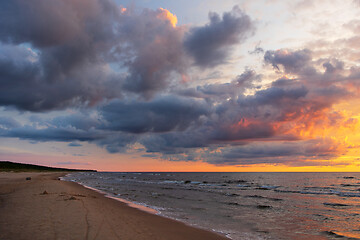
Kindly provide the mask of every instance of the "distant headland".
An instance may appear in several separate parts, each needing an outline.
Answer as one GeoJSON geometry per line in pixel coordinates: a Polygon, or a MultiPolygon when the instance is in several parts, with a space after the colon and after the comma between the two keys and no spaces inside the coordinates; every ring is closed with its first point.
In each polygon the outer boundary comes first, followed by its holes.
{"type": "Polygon", "coordinates": [[[58,168],[50,167],[37,165],[31,164],[16,163],[8,161],[0,161],[0,172],[11,172],[9,171],[18,172],[31,172],[36,171],[36,172],[40,171],[51,172],[57,172],[61,171],[62,172],[66,172],[70,171],[72,172],[77,171],[96,172],[98,171],[94,170],[76,169],[58,168]]]}

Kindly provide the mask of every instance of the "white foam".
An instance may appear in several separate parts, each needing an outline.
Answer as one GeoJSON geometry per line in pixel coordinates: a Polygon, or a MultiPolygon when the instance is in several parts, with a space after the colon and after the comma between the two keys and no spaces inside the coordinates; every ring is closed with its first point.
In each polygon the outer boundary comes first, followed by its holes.
{"type": "Polygon", "coordinates": [[[106,192],[83,184],[78,182],[78,183],[86,188],[90,189],[104,195],[104,196],[121,202],[125,203],[130,207],[138,209],[149,213],[157,215],[161,213],[160,212],[154,208],[150,207],[147,205],[142,203],[132,202],[118,197],[112,196],[106,192]]]}

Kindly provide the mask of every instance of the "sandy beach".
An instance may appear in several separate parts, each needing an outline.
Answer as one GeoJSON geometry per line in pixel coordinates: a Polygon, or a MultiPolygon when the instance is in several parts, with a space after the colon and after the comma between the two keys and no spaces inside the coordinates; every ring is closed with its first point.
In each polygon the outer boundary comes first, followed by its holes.
{"type": "Polygon", "coordinates": [[[28,239],[107,239],[136,240],[169,239],[174,240],[179,239],[204,239],[209,240],[226,238],[211,232],[195,228],[176,221],[142,211],[128,206],[124,203],[106,197],[99,193],[72,182],[59,181],[58,178],[65,173],[0,173],[0,239],[15,240],[28,239]],[[25,179],[31,176],[31,180],[25,179]]]}

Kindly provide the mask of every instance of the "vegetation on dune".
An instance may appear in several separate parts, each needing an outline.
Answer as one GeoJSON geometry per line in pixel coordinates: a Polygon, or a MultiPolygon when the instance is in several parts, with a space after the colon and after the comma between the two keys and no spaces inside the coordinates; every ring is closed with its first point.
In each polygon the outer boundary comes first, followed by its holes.
{"type": "Polygon", "coordinates": [[[85,171],[96,172],[96,170],[90,170],[76,169],[58,168],[43,166],[31,164],[16,163],[7,161],[0,161],[0,172],[24,172],[43,171],[54,171],[52,172],[64,171],[68,172],[69,171],[85,171]]]}

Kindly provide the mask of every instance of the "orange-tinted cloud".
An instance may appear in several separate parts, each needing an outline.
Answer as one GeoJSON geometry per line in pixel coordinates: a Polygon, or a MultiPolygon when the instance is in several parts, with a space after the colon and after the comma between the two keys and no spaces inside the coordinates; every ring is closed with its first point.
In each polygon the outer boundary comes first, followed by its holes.
{"type": "Polygon", "coordinates": [[[160,19],[169,21],[171,25],[175,28],[178,21],[177,17],[169,11],[167,9],[159,8],[159,13],[157,15],[158,18],[160,19]]]}

